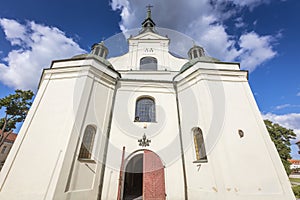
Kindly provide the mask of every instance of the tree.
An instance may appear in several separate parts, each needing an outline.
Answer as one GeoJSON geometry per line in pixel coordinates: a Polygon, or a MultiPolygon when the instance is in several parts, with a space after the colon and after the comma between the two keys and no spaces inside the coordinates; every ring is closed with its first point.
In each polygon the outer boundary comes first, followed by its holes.
{"type": "Polygon", "coordinates": [[[4,108],[4,117],[0,119],[0,125],[1,129],[0,134],[0,147],[1,147],[6,139],[13,131],[16,127],[16,123],[24,121],[25,118],[30,107],[32,103],[31,100],[33,96],[33,92],[29,90],[27,91],[19,90],[15,90],[15,93],[0,99],[0,110],[4,108]]]}
{"type": "Polygon", "coordinates": [[[287,129],[283,127],[278,124],[272,122],[268,120],[264,120],[266,126],[272,140],[273,141],[278,152],[282,162],[288,175],[291,173],[290,165],[289,159],[291,159],[291,154],[290,156],[291,150],[290,146],[291,144],[290,140],[295,139],[296,135],[293,131],[292,129],[287,129]]]}

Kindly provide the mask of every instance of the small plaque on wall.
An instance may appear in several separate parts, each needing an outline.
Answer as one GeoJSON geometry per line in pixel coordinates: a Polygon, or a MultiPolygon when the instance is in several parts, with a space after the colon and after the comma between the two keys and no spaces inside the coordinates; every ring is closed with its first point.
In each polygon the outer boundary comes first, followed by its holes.
{"type": "Polygon", "coordinates": [[[144,51],[144,53],[149,54],[155,53],[154,52],[153,48],[145,48],[144,51]]]}

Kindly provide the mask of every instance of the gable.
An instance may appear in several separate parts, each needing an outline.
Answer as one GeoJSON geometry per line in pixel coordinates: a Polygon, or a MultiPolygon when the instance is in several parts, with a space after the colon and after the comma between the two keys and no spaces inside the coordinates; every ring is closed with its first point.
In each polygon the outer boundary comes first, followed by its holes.
{"type": "Polygon", "coordinates": [[[141,40],[146,39],[161,40],[169,40],[169,38],[161,36],[161,35],[151,32],[147,32],[143,33],[129,39],[130,40],[141,40]]]}

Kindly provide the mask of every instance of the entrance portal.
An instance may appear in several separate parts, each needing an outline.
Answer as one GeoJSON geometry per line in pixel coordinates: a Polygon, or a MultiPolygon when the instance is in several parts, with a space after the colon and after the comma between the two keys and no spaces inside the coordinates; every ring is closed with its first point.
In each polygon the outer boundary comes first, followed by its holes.
{"type": "Polygon", "coordinates": [[[125,170],[124,192],[123,199],[126,200],[130,200],[135,199],[139,197],[142,197],[143,191],[142,193],[143,179],[143,154],[139,154],[135,156],[128,162],[128,163],[125,170]]]}
{"type": "Polygon", "coordinates": [[[123,196],[123,200],[136,200],[140,199],[147,200],[165,200],[165,188],[164,171],[164,167],[162,163],[160,158],[153,151],[145,150],[141,153],[136,155],[129,160],[125,169],[123,196]]]}

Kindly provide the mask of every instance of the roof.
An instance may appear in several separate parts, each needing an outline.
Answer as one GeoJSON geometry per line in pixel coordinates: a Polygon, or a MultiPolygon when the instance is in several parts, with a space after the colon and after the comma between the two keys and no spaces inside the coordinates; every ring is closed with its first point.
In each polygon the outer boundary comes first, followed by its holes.
{"type": "Polygon", "coordinates": [[[292,159],[288,161],[292,164],[295,164],[300,165],[300,160],[294,160],[292,159]]]}
{"type": "Polygon", "coordinates": [[[92,54],[79,54],[81,55],[76,55],[71,58],[72,59],[83,59],[90,58],[94,58],[99,61],[101,62],[108,67],[112,69],[114,69],[111,63],[105,59],[99,56],[92,54]]]}
{"type": "Polygon", "coordinates": [[[201,62],[217,63],[221,62],[221,61],[215,58],[210,57],[206,56],[201,56],[203,57],[199,57],[195,59],[193,59],[189,61],[185,64],[184,64],[180,70],[180,72],[184,71],[189,68],[195,65],[196,63],[201,62]]]}
{"type": "MultiPolygon", "coordinates": [[[[16,133],[12,133],[7,136],[8,132],[4,132],[4,137],[8,136],[7,137],[5,140],[5,142],[12,142],[12,143],[16,140],[17,134],[16,133]]],[[[0,132],[1,134],[1,129],[0,132]]]]}

